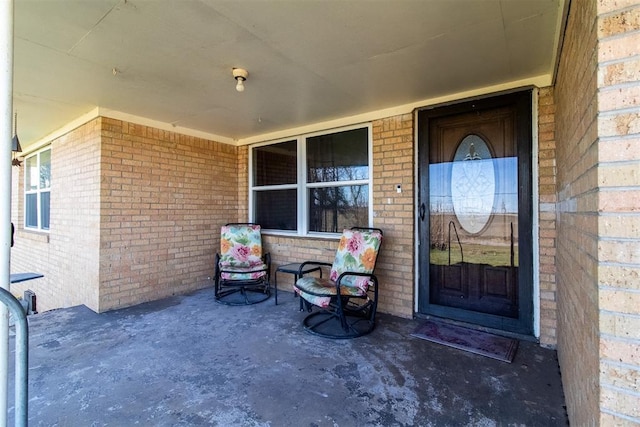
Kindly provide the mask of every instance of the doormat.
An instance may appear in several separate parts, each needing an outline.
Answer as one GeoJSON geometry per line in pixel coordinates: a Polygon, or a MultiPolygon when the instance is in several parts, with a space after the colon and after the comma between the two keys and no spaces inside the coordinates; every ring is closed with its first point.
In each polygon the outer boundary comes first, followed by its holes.
{"type": "Polygon", "coordinates": [[[443,322],[431,320],[427,320],[417,327],[411,335],[415,337],[484,356],[511,363],[515,355],[518,345],[518,340],[466,328],[443,322]]]}

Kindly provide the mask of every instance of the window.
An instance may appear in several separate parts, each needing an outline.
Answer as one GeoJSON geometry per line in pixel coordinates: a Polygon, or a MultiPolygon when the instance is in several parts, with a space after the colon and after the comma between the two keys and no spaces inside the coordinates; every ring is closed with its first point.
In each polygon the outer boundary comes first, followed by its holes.
{"type": "Polygon", "coordinates": [[[252,147],[250,155],[250,168],[251,219],[265,229],[276,230],[304,235],[310,233],[339,233],[345,228],[356,226],[369,226],[371,217],[370,194],[371,185],[370,158],[371,130],[368,126],[343,130],[331,133],[308,135],[286,141],[252,147]]]}
{"type": "Polygon", "coordinates": [[[25,159],[25,228],[41,230],[49,230],[50,210],[51,165],[51,148],[46,148],[30,156],[25,159]]]}
{"type": "Polygon", "coordinates": [[[260,224],[263,228],[293,231],[297,229],[297,141],[293,140],[255,148],[252,151],[252,177],[256,190],[253,194],[254,214],[254,221],[260,224]]]}

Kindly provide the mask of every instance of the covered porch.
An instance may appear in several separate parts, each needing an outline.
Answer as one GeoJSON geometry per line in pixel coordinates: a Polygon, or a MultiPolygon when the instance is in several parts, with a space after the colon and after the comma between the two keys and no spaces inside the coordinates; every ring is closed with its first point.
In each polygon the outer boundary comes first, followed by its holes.
{"type": "Polygon", "coordinates": [[[32,317],[30,417],[33,424],[68,424],[86,414],[81,422],[169,424],[354,424],[354,420],[387,425],[418,424],[554,424],[545,414],[560,382],[554,358],[547,372],[532,369],[557,353],[570,423],[577,425],[630,425],[640,423],[640,280],[640,79],[640,1],[490,0],[403,2],[266,2],[99,0],[73,3],[18,1],[6,1],[1,13],[15,64],[6,74],[5,114],[1,124],[5,140],[19,134],[23,153],[6,153],[0,167],[3,201],[1,275],[36,270],[45,278],[10,290],[17,296],[33,290],[42,314],[32,317]],[[531,187],[517,192],[528,242],[518,257],[530,264],[514,300],[525,301],[517,318],[527,321],[526,339],[511,366],[452,351],[408,337],[419,316],[432,315],[431,274],[427,221],[421,213],[431,199],[428,182],[431,144],[420,113],[463,105],[467,114],[476,102],[528,91],[527,136],[519,181],[531,187]],[[376,272],[381,283],[379,328],[370,336],[347,343],[318,342],[302,333],[297,305],[228,309],[215,306],[210,298],[179,295],[207,295],[223,223],[260,219],[262,194],[291,193],[285,212],[296,212],[297,224],[281,220],[264,233],[264,243],[276,267],[309,259],[332,260],[338,240],[311,222],[315,189],[343,187],[343,181],[309,182],[304,175],[338,143],[324,144],[314,157],[313,144],[348,130],[367,135],[353,144],[368,155],[352,155],[356,167],[368,168],[368,176],[344,181],[369,190],[365,223],[385,230],[385,240],[376,272]],[[273,147],[293,164],[271,182],[256,182],[266,169],[253,168],[263,147],[273,147]],[[233,68],[249,69],[245,92],[237,92],[233,68]],[[15,244],[9,252],[9,221],[16,225],[15,244]],[[44,414],[61,408],[60,400],[74,413],[44,414]],[[181,306],[186,314],[162,317],[181,306]]]}
{"type": "MultiPolygon", "coordinates": [[[[373,333],[354,340],[329,340],[306,333],[300,324],[305,314],[298,311],[298,301],[289,293],[281,292],[277,307],[272,299],[254,306],[232,307],[213,303],[213,290],[207,289],[98,315],[83,305],[30,316],[29,425],[157,425],[284,426],[474,426],[525,425],[564,426],[568,424],[556,352],[522,340],[511,364],[435,344],[409,335],[420,322],[382,314],[373,333]]],[[[9,424],[14,421],[11,401],[9,424]]]]}

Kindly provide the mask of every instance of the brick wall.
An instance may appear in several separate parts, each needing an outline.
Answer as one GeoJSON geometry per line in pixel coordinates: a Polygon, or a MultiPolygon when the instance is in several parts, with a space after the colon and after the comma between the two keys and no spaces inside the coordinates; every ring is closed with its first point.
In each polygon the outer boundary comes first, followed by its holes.
{"type": "Polygon", "coordinates": [[[640,424],[640,169],[640,2],[636,0],[621,1],[601,1],[597,2],[598,71],[597,75],[598,95],[598,169],[597,173],[598,250],[597,283],[599,291],[598,301],[600,310],[600,424],[608,425],[640,424]]]}
{"type": "Polygon", "coordinates": [[[384,230],[384,240],[377,269],[381,284],[380,299],[380,310],[404,317],[411,317],[414,311],[415,281],[415,236],[414,225],[416,212],[414,200],[415,189],[414,164],[415,151],[413,114],[407,114],[373,121],[373,187],[374,225],[384,230]],[[397,194],[396,187],[399,183],[402,187],[402,193],[397,194]]]}
{"type": "Polygon", "coordinates": [[[102,173],[101,196],[100,311],[131,305],[212,285],[206,278],[213,275],[214,254],[219,246],[220,227],[225,223],[236,221],[238,216],[238,157],[237,147],[112,119],[105,119],[102,131],[102,173]]]}
{"type": "MultiPolygon", "coordinates": [[[[12,251],[11,272],[36,271],[44,273],[45,278],[12,286],[13,293],[20,296],[26,288],[36,291],[39,311],[82,304],[98,312],[148,301],[212,285],[206,278],[213,275],[214,254],[219,246],[220,225],[238,220],[238,193],[242,191],[238,185],[239,156],[236,147],[112,119],[98,118],[52,141],[51,233],[37,233],[23,230],[23,167],[13,169],[14,189],[12,216],[17,227],[16,244],[12,251]]],[[[246,175],[246,165],[241,170],[246,175]]]]}
{"type": "Polygon", "coordinates": [[[627,425],[640,423],[640,298],[640,209],[637,202],[640,198],[640,33],[640,2],[633,0],[603,2],[572,2],[555,90],[558,208],[557,218],[558,341],[558,350],[570,421],[577,425],[627,425]]]}
{"type": "Polygon", "coordinates": [[[571,3],[555,88],[556,114],[557,186],[558,197],[557,212],[557,253],[558,323],[558,354],[562,373],[568,413],[571,423],[577,425],[596,425],[598,421],[599,405],[599,322],[597,277],[598,271],[598,153],[597,118],[597,86],[596,75],[597,61],[596,2],[584,2],[571,3]]]}
{"type": "Polygon", "coordinates": [[[249,161],[248,156],[249,151],[247,146],[237,147],[237,166],[238,186],[237,190],[238,210],[238,215],[235,221],[245,221],[249,218],[248,189],[249,184],[248,179],[249,175],[248,170],[249,161]]]}
{"type": "Polygon", "coordinates": [[[99,225],[100,217],[99,205],[100,183],[100,119],[95,119],[51,142],[51,158],[52,178],[50,209],[50,234],[23,230],[24,222],[24,166],[14,169],[13,205],[12,217],[17,229],[15,245],[11,252],[11,272],[35,271],[45,274],[44,278],[10,286],[15,295],[21,296],[25,289],[32,289],[36,294],[38,311],[83,304],[95,310],[98,306],[99,225]]]}
{"type": "Polygon", "coordinates": [[[539,222],[539,259],[540,319],[540,342],[543,346],[555,347],[557,340],[557,299],[556,276],[556,239],[557,235],[556,224],[556,172],[555,107],[553,88],[548,87],[538,90],[538,168],[539,180],[538,184],[539,202],[538,208],[539,222]]]}
{"type": "Polygon", "coordinates": [[[598,251],[597,185],[596,68],[597,61],[596,50],[595,2],[572,2],[555,89],[556,113],[557,185],[558,196],[557,229],[558,350],[569,417],[574,425],[594,425],[597,419],[599,392],[598,382],[599,366],[597,265],[598,251]]]}

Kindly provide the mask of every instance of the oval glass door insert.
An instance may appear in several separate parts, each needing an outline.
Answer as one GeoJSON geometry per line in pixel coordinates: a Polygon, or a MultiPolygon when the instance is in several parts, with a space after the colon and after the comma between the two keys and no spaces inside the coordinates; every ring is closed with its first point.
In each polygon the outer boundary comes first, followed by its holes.
{"type": "Polygon", "coordinates": [[[455,153],[451,173],[451,193],[454,212],[462,228],[471,234],[477,234],[487,225],[493,212],[496,186],[494,163],[489,148],[486,143],[480,136],[473,134],[465,137],[460,143],[455,153]]]}

